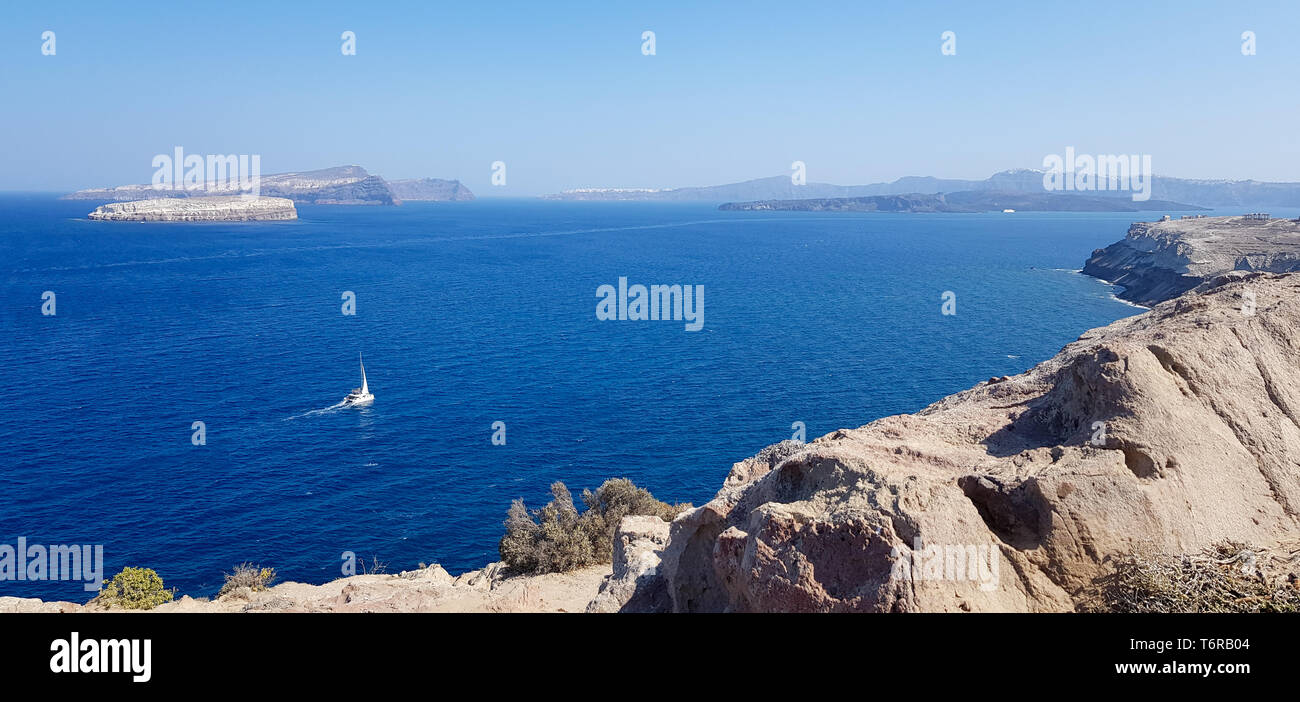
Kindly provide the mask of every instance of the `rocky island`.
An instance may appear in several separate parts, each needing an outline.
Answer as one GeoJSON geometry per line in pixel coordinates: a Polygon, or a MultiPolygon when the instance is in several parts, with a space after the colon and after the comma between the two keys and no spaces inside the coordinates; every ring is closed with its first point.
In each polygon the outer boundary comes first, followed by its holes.
{"type": "Polygon", "coordinates": [[[1123,240],[1094,252],[1083,268],[1084,273],[1125,287],[1118,297],[1147,307],[1196,287],[1215,276],[1231,271],[1291,272],[1300,270],[1300,220],[1269,219],[1265,216],[1201,217],[1134,223],[1123,240]]]}
{"type": "Polygon", "coordinates": [[[238,221],[280,221],[297,219],[297,213],[292,201],[284,198],[269,197],[214,196],[189,198],[164,198],[111,203],[98,207],[87,216],[92,220],[107,221],[195,222],[238,221]]]}
{"type": "MultiPolygon", "coordinates": [[[[259,194],[264,197],[285,198],[297,204],[330,205],[399,205],[403,199],[437,201],[461,201],[474,199],[473,193],[459,181],[428,178],[388,182],[380,176],[370,174],[361,166],[349,165],[308,171],[261,175],[259,194]]],[[[131,201],[165,198],[191,198],[236,195],[231,184],[212,182],[192,189],[176,188],[157,188],[150,184],[139,184],[82,190],[62,196],[64,200],[131,201]]]]}

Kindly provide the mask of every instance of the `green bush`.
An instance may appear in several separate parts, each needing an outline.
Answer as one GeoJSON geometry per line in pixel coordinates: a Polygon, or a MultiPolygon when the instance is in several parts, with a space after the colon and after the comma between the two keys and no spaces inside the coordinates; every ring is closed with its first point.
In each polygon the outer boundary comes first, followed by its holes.
{"type": "Polygon", "coordinates": [[[161,604],[172,601],[175,592],[165,589],[163,581],[153,569],[132,567],[126,567],[103,586],[98,594],[92,601],[109,608],[118,607],[126,609],[152,609],[161,604]]]}
{"type": "Polygon", "coordinates": [[[250,563],[246,562],[236,566],[231,573],[225,574],[225,581],[217,596],[223,596],[241,587],[246,587],[255,592],[264,590],[274,581],[276,574],[274,568],[264,568],[250,563]]]}
{"type": "Polygon", "coordinates": [[[521,499],[515,499],[507,513],[504,534],[499,543],[499,555],[510,569],[535,574],[570,571],[587,566],[611,561],[614,532],[623,517],[631,515],[657,516],[668,522],[690,505],[669,505],[654,498],[650,492],[635,485],[628,479],[609,479],[594,492],[583,490],[583,501],[587,509],[579,514],[567,487],[561,481],[551,484],[552,501],[540,510],[530,512],[521,499]]]}

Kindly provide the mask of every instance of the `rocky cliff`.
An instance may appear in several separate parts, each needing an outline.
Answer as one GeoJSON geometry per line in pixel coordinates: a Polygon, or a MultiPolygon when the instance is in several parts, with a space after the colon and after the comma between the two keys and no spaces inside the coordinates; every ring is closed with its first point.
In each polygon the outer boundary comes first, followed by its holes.
{"type": "Polygon", "coordinates": [[[213,197],[175,199],[169,198],[110,203],[97,208],[88,215],[89,219],[107,221],[203,222],[208,221],[264,221],[293,220],[298,217],[293,202],[284,198],[267,197],[249,198],[237,196],[213,197]]]}
{"type": "Polygon", "coordinates": [[[1300,270],[1300,221],[1281,219],[1258,220],[1241,217],[1203,217],[1133,224],[1124,239],[1105,248],[1096,250],[1083,269],[1084,273],[1123,286],[1122,299],[1148,306],[1180,294],[1228,271],[1255,271],[1288,272],[1300,270]]]}

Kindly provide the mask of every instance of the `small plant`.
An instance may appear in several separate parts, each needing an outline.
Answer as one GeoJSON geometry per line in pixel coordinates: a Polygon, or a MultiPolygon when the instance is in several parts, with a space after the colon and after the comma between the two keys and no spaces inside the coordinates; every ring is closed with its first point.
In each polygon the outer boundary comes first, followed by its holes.
{"type": "Polygon", "coordinates": [[[359,562],[361,574],[387,574],[388,566],[386,562],[380,562],[376,555],[372,555],[372,560],[369,565],[363,558],[359,562]]]}
{"type": "Polygon", "coordinates": [[[638,487],[626,478],[609,479],[594,492],[584,490],[583,501],[587,509],[579,514],[569,489],[561,481],[551,484],[552,501],[540,510],[531,513],[521,500],[515,499],[507,513],[505,532],[499,544],[501,558],[511,570],[536,574],[569,571],[587,566],[611,562],[614,533],[623,517],[631,515],[657,516],[668,522],[690,505],[670,505],[655,499],[649,491],[638,487]]]}
{"type": "Polygon", "coordinates": [[[125,609],[152,609],[161,604],[172,601],[174,597],[174,591],[166,589],[162,579],[153,569],[134,567],[126,567],[103,586],[97,596],[91,600],[91,604],[99,604],[109,608],[119,607],[125,609]]]}
{"type": "Polygon", "coordinates": [[[250,563],[246,562],[235,566],[232,572],[225,574],[225,581],[217,596],[223,596],[241,587],[246,587],[255,592],[263,591],[274,581],[276,574],[274,568],[264,568],[250,563]]]}

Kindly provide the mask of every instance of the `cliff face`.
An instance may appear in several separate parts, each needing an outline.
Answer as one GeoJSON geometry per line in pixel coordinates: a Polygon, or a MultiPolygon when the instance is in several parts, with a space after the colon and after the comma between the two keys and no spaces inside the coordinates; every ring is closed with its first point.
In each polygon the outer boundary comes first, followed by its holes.
{"type": "Polygon", "coordinates": [[[275,181],[263,183],[262,191],[264,195],[288,198],[299,204],[381,205],[400,205],[400,199],[395,197],[385,181],[377,176],[367,175],[356,180],[343,182],[303,185],[275,181]]]}
{"type": "Polygon", "coordinates": [[[264,221],[293,220],[298,217],[293,202],[287,199],[270,197],[248,198],[234,196],[175,199],[156,199],[111,203],[99,207],[88,215],[89,219],[105,221],[147,221],[170,222],[236,221],[264,221]]]}
{"type": "Polygon", "coordinates": [[[1268,545],[1300,534],[1300,349],[1291,339],[1300,322],[1300,276],[1252,274],[1159,305],[1148,313],[1087,332],[1052,359],[1017,377],[990,380],[914,414],[883,418],[858,429],[841,430],[804,445],[786,441],[736,465],[714,500],[675,519],[657,571],[676,611],[1068,611],[1076,607],[1115,554],[1138,551],[1191,552],[1224,539],[1268,545]]]}
{"type": "Polygon", "coordinates": [[[1103,249],[1095,250],[1083,269],[1084,273],[1125,287],[1119,298],[1148,306],[1178,295],[1228,271],[1255,271],[1288,272],[1300,270],[1300,222],[1282,219],[1252,220],[1241,217],[1209,217],[1133,224],[1124,239],[1103,249]]]}

